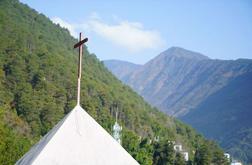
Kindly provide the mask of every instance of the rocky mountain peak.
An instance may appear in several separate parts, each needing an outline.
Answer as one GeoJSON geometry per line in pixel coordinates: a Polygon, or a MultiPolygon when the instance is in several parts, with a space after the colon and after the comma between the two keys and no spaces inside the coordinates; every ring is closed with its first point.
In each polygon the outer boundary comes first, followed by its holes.
{"type": "Polygon", "coordinates": [[[188,50],[185,49],[180,47],[172,47],[168,49],[163,52],[159,55],[162,58],[181,58],[197,60],[204,60],[209,59],[208,57],[202,54],[188,50]]]}

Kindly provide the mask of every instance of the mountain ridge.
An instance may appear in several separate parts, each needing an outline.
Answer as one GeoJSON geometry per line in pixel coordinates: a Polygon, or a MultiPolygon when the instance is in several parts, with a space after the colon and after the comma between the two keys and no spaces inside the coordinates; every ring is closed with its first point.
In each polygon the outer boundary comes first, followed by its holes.
{"type": "MultiPolygon", "coordinates": [[[[195,113],[202,112],[201,115],[206,115],[206,116],[210,115],[210,110],[206,111],[206,114],[203,113],[199,108],[203,102],[207,102],[213,95],[217,97],[215,94],[229,86],[233,81],[244,75],[249,75],[252,71],[252,59],[247,59],[227,60],[211,59],[204,56],[199,56],[203,58],[185,58],[185,55],[181,56],[171,55],[172,50],[180,48],[170,48],[148,62],[139,69],[134,71],[121,79],[124,83],[130,86],[138,93],[144,97],[149,103],[170,115],[177,117],[196,128],[198,130],[210,138],[212,137],[208,133],[208,129],[213,133],[218,131],[213,131],[214,127],[207,126],[208,117],[205,117],[205,127],[196,127],[204,121],[195,123],[194,120],[201,117],[198,115],[193,115],[194,110],[198,109],[195,113]],[[187,115],[191,116],[187,121],[187,115]]],[[[235,145],[226,144],[225,141],[227,136],[223,139],[216,138],[214,135],[213,138],[239,158],[248,162],[252,161],[250,154],[250,149],[246,152],[239,149],[239,144],[235,145]]],[[[233,99],[238,105],[242,106],[242,100],[234,93],[230,93],[230,96],[218,97],[220,101],[229,97],[233,99]]],[[[246,86],[248,90],[252,90],[249,85],[250,79],[246,81],[240,81],[239,86],[246,86]]],[[[241,137],[237,134],[233,132],[234,134],[232,141],[236,141],[241,137]]],[[[227,111],[229,107],[235,107],[230,103],[225,103],[225,110],[227,111]]],[[[208,104],[204,107],[213,107],[212,112],[217,112],[217,106],[215,107],[208,104]]],[[[245,133],[249,143],[252,143],[250,138],[250,133],[245,133]]],[[[219,125],[227,131],[232,131],[231,128],[227,128],[222,124],[219,125]]],[[[245,126],[251,127],[252,123],[248,122],[245,126]]],[[[189,57],[192,52],[193,51],[188,51],[189,57]]],[[[252,105],[248,103],[247,107],[252,107],[252,105]]],[[[229,88],[230,90],[235,91],[235,88],[229,88]]],[[[215,124],[219,123],[220,119],[218,119],[215,124]]],[[[216,119],[212,115],[210,119],[216,119]]],[[[242,116],[239,112],[235,114],[242,116]]],[[[182,49],[183,52],[186,52],[186,49],[182,49]]],[[[191,57],[198,57],[196,52],[196,55],[191,57]]],[[[235,122],[234,120],[232,126],[234,126],[235,122]]],[[[248,115],[250,111],[246,111],[248,115]]],[[[238,127],[242,129],[242,125],[238,127]]],[[[112,68],[109,69],[113,72],[112,68]]]]}
{"type": "MultiPolygon", "coordinates": [[[[157,96],[156,101],[152,101],[153,96],[156,97],[155,94],[158,94],[162,88],[162,86],[169,82],[165,81],[166,77],[172,76],[171,79],[174,77],[176,78],[179,76],[173,76],[181,73],[183,77],[178,78],[180,82],[180,87],[189,78],[184,76],[190,76],[190,74],[193,74],[202,68],[207,64],[209,64],[208,70],[204,70],[204,73],[195,73],[201,75],[195,75],[193,76],[203,77],[201,78],[203,81],[204,74],[208,74],[208,72],[212,72],[215,76],[226,77],[226,79],[223,79],[223,82],[220,82],[219,88],[216,84],[215,90],[219,89],[224,85],[227,80],[240,74],[243,74],[241,69],[241,73],[237,73],[237,75],[235,71],[229,71],[229,67],[233,66],[233,70],[236,70],[234,64],[238,64],[237,68],[238,67],[246,67],[246,65],[251,65],[251,60],[242,59],[232,60],[224,60],[210,59],[203,55],[202,58],[189,58],[189,60],[184,58],[180,59],[180,56],[171,56],[170,52],[175,52],[172,50],[177,50],[177,47],[173,48],[168,49],[169,54],[167,55],[167,51],[165,51],[156,57],[145,64],[140,68],[123,77],[119,77],[124,83],[128,84],[136,90],[140,94],[147,97],[145,99],[154,105],[164,110],[167,105],[162,105],[162,101],[169,99],[165,95],[157,96]],[[157,81],[161,84],[151,84],[153,81],[157,81]],[[220,72],[215,71],[215,69],[219,69],[220,72]],[[160,77],[164,78],[164,80],[160,80],[160,77]],[[220,66],[224,64],[226,66],[220,66]],[[135,85],[138,88],[134,88],[135,85]],[[152,93],[148,93],[149,90],[152,93]],[[149,100],[148,95],[150,98],[149,100]]],[[[171,113],[167,112],[171,115],[180,116],[180,114],[176,114],[175,110],[171,110],[171,113]]],[[[184,53],[186,49],[180,49],[178,50],[183,50],[184,53]]],[[[206,98],[209,94],[205,93],[206,98]]],[[[189,54],[194,52],[189,51],[189,54]]],[[[193,83],[198,83],[196,82],[190,82],[193,83]]],[[[210,81],[215,81],[214,79],[210,81]]],[[[179,88],[179,85],[176,87],[179,88]]],[[[176,91],[175,89],[172,91],[176,91]]],[[[113,70],[110,71],[114,72],[113,70]]],[[[182,56],[185,57],[185,55],[182,56]]]]}
{"type": "MultiPolygon", "coordinates": [[[[162,52],[157,56],[150,60],[149,61],[149,62],[153,60],[160,58],[165,58],[163,57],[168,58],[170,57],[185,58],[197,60],[201,60],[208,59],[210,58],[200,53],[184,49],[184,48],[176,46],[173,46],[162,52]]],[[[146,63],[147,65],[148,63],[148,62],[146,63]]]]}
{"type": "Polygon", "coordinates": [[[135,64],[130,62],[119,60],[112,59],[110,60],[104,60],[103,63],[110,68],[115,68],[113,73],[120,79],[131,73],[135,70],[140,68],[141,67],[143,66],[139,64],[135,64]]]}

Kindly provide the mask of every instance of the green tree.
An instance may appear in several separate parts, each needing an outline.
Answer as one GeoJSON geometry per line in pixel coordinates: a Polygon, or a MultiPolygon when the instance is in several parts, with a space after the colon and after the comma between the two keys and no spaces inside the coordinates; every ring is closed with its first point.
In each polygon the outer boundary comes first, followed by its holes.
{"type": "Polygon", "coordinates": [[[211,153],[208,146],[206,145],[208,144],[204,144],[200,146],[196,149],[194,160],[194,163],[197,165],[209,165],[211,162],[211,153]]]}
{"type": "MultiPolygon", "coordinates": [[[[31,145],[29,140],[28,139],[17,134],[11,130],[8,126],[4,125],[2,120],[0,120],[0,162],[1,165],[8,165],[15,164],[15,161],[19,158],[29,149],[30,145],[31,145]]],[[[2,109],[0,109],[0,117],[2,117],[2,109]]]]}
{"type": "Polygon", "coordinates": [[[150,142],[147,138],[143,138],[140,143],[139,146],[139,150],[136,157],[140,164],[151,165],[153,164],[152,159],[153,147],[150,143],[150,142]]]}
{"type": "Polygon", "coordinates": [[[139,137],[135,135],[132,131],[123,130],[122,142],[122,146],[135,158],[136,158],[138,150],[139,150],[139,137]]]}
{"type": "Polygon", "coordinates": [[[219,164],[224,165],[229,165],[230,163],[226,157],[225,157],[223,152],[220,150],[216,150],[213,154],[213,159],[212,163],[215,165],[221,165],[219,164]]]}
{"type": "Polygon", "coordinates": [[[153,164],[156,165],[170,165],[174,164],[175,158],[175,153],[173,148],[173,144],[167,141],[164,141],[156,143],[154,145],[153,164]]]}
{"type": "Polygon", "coordinates": [[[175,158],[175,160],[174,165],[186,165],[186,163],[182,154],[178,152],[177,151],[175,158]]]}

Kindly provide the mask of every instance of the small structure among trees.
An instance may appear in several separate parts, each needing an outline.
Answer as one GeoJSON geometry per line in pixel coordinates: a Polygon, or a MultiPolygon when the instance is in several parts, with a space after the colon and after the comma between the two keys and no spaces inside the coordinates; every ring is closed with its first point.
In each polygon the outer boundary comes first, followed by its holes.
{"type": "Polygon", "coordinates": [[[189,153],[187,151],[183,150],[182,144],[175,144],[174,147],[174,149],[176,153],[180,153],[183,157],[185,161],[188,161],[189,159],[189,153]]]}
{"type": "Polygon", "coordinates": [[[122,127],[118,124],[117,119],[117,111],[116,113],[116,121],[113,127],[113,136],[116,141],[120,144],[121,144],[121,135],[122,127]]]}

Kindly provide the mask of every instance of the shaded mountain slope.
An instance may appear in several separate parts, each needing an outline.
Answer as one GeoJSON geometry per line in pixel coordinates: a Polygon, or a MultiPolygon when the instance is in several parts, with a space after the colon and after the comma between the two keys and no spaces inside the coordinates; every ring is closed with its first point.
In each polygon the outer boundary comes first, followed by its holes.
{"type": "Polygon", "coordinates": [[[252,128],[251,130],[252,122],[251,118],[252,114],[251,106],[252,107],[252,72],[239,76],[230,82],[224,87],[217,92],[210,96],[204,101],[194,110],[189,113],[181,119],[191,125],[209,138],[215,139],[229,152],[247,162],[251,162],[252,148],[251,149],[252,139],[252,128]]]}

